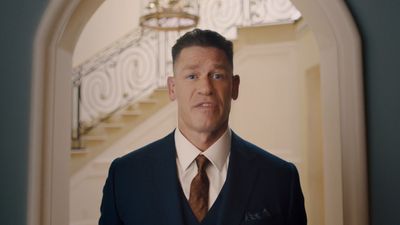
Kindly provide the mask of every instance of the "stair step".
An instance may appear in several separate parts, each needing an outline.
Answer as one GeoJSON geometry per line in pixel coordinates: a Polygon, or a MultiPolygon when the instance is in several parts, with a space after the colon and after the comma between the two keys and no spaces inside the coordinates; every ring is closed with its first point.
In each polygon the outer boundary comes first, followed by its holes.
{"type": "Polygon", "coordinates": [[[119,129],[124,127],[125,125],[124,123],[118,122],[104,122],[103,124],[102,122],[100,126],[104,128],[119,129]]]}
{"type": "Polygon", "coordinates": [[[161,97],[161,98],[165,98],[167,97],[168,99],[168,89],[166,88],[160,88],[162,89],[158,89],[153,92],[151,96],[152,98],[157,99],[161,97]]]}
{"type": "Polygon", "coordinates": [[[84,137],[83,135],[81,139],[84,141],[105,141],[107,140],[107,136],[105,135],[85,135],[84,137]]]}
{"type": "MultiPolygon", "coordinates": [[[[107,149],[114,142],[125,135],[136,126],[148,118],[158,110],[169,103],[168,92],[165,88],[164,90],[156,90],[155,92],[144,99],[131,104],[124,108],[119,110],[114,114],[100,122],[99,124],[89,131],[82,135],[81,143],[85,148],[71,151],[71,165],[70,163],[71,175],[77,172],[97,156],[107,149]]],[[[110,162],[105,162],[96,166],[107,172],[110,162]]]]}
{"type": "Polygon", "coordinates": [[[156,104],[159,102],[155,99],[149,98],[141,100],[140,101],[139,103],[142,104],[156,104]]]}
{"type": "Polygon", "coordinates": [[[124,116],[139,116],[143,114],[141,111],[135,110],[123,110],[125,111],[121,112],[121,115],[124,116]]]}
{"type": "Polygon", "coordinates": [[[79,149],[71,149],[71,154],[74,155],[81,155],[89,153],[89,149],[87,148],[83,148],[79,149]]]}

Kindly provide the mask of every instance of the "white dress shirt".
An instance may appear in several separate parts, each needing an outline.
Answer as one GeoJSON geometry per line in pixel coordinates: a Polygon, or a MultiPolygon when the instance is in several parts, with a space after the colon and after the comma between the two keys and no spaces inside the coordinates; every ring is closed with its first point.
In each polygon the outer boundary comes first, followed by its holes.
{"type": "Polygon", "coordinates": [[[195,158],[200,154],[202,154],[211,162],[206,169],[207,175],[209,179],[209,209],[212,206],[219,194],[225,182],[227,174],[231,144],[231,130],[228,128],[226,132],[212,145],[206,150],[202,152],[196,147],[181,133],[177,128],[174,135],[177,154],[176,159],[178,174],[183,191],[187,199],[189,199],[190,193],[190,186],[193,179],[198,172],[197,163],[196,165],[195,158]]]}

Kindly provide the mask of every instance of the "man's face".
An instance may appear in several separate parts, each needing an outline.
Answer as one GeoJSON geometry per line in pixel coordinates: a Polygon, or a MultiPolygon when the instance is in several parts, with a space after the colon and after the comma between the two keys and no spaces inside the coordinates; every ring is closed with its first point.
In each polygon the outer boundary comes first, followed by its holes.
{"type": "Polygon", "coordinates": [[[168,81],[169,95],[171,100],[177,100],[178,108],[178,125],[182,133],[186,131],[215,134],[223,132],[227,128],[231,104],[231,99],[235,100],[238,96],[239,80],[239,75],[232,76],[232,67],[229,63],[225,54],[222,50],[212,47],[191,46],[183,49],[178,56],[174,65],[174,77],[169,77],[168,81]]]}

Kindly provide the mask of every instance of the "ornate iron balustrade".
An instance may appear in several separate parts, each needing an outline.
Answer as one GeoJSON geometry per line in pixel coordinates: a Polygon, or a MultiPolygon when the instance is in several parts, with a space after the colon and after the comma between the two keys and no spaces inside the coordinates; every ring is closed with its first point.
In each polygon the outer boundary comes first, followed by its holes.
{"type": "MultiPolygon", "coordinates": [[[[172,61],[170,53],[171,48],[181,33],[177,32],[160,32],[138,28],[114,43],[105,50],[94,57],[73,69],[73,129],[72,133],[73,147],[81,148],[80,135],[117,111],[149,94],[158,88],[166,86],[166,77],[172,75],[172,61]]],[[[198,27],[217,31],[227,38],[232,40],[237,38],[237,28],[242,27],[286,23],[291,23],[302,16],[289,0],[202,0],[199,12],[200,21],[198,27]]]]}

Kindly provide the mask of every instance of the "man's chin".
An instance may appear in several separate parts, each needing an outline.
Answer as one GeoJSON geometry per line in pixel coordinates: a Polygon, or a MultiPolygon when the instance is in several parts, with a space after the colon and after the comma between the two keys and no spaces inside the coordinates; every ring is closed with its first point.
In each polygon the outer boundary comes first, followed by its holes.
{"type": "Polygon", "coordinates": [[[214,134],[217,133],[221,132],[221,131],[226,129],[226,127],[219,125],[221,126],[217,126],[215,122],[214,123],[210,123],[204,124],[201,125],[196,127],[196,130],[200,133],[214,134]]]}

